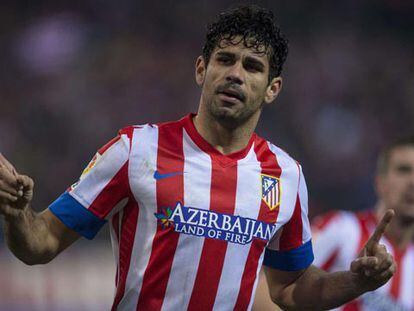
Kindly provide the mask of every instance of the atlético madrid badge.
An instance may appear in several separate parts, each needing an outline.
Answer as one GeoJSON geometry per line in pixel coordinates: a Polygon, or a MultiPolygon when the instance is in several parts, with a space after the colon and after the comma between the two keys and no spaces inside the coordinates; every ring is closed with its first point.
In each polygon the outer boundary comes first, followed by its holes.
{"type": "Polygon", "coordinates": [[[280,204],[280,194],[281,196],[280,182],[279,178],[272,176],[264,174],[261,174],[262,192],[262,199],[266,204],[269,208],[271,210],[277,209],[280,204]]]}

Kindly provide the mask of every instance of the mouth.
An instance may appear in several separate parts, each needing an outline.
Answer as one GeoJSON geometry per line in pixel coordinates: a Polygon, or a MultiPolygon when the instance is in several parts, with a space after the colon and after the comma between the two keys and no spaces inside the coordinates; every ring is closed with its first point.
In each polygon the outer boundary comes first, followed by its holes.
{"type": "Polygon", "coordinates": [[[234,89],[228,88],[220,90],[217,92],[224,101],[229,101],[233,103],[238,102],[243,102],[245,101],[245,97],[243,93],[243,92],[234,89]]]}

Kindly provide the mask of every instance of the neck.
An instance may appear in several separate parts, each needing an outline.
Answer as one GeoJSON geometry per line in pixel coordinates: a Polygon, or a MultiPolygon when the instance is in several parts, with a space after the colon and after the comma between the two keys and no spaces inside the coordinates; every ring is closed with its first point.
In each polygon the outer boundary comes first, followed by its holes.
{"type": "Polygon", "coordinates": [[[200,105],[197,116],[194,119],[194,125],[201,136],[214,147],[223,154],[229,154],[243,149],[247,146],[252,135],[256,127],[260,114],[260,110],[243,124],[236,126],[228,126],[218,120],[208,111],[204,108],[204,105],[200,105]]]}
{"type": "MultiPolygon", "coordinates": [[[[409,221],[400,215],[396,214],[394,218],[389,225],[387,229],[386,236],[397,248],[401,250],[405,249],[408,245],[412,243],[414,236],[414,221],[409,221]]],[[[382,217],[386,211],[386,207],[379,203],[378,202],[377,211],[377,220],[379,221],[382,217]]]]}

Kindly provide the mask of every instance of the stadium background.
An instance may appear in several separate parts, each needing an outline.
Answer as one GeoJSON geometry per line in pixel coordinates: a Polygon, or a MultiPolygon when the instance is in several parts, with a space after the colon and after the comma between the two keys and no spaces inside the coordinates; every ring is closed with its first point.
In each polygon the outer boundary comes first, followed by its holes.
{"type": "MultiPolygon", "coordinates": [[[[33,207],[41,211],[76,180],[97,149],[112,137],[125,125],[176,119],[197,108],[199,91],[194,81],[194,60],[200,53],[204,38],[205,25],[216,13],[234,3],[229,1],[134,1],[85,0],[80,2],[32,1],[3,1],[0,13],[0,151],[15,164],[17,170],[33,177],[36,184],[33,207]]],[[[264,110],[258,133],[282,147],[302,163],[310,192],[310,217],[335,208],[357,210],[371,207],[376,199],[372,185],[376,155],[379,149],[391,139],[414,132],[414,46],[412,38],[414,31],[414,2],[398,0],[356,1],[301,1],[256,1],[273,10],[290,42],[290,53],[284,69],[284,86],[281,95],[273,105],[264,110]]],[[[82,240],[50,264],[42,267],[26,267],[11,256],[0,234],[0,310],[109,310],[113,293],[115,269],[106,227],[93,242],[82,240]]]]}

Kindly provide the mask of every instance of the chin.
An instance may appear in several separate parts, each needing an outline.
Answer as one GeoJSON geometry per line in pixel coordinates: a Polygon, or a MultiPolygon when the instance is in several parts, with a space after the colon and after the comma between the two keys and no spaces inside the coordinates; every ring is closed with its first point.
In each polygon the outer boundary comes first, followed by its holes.
{"type": "Polygon", "coordinates": [[[239,114],[234,107],[215,107],[210,111],[214,118],[218,119],[216,120],[227,121],[225,120],[234,122],[241,118],[240,117],[239,114]]]}

